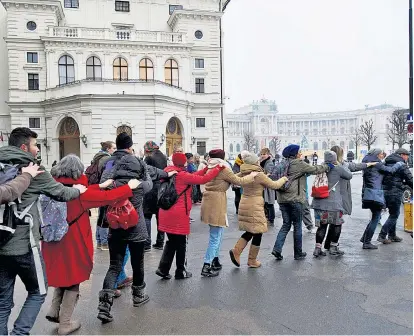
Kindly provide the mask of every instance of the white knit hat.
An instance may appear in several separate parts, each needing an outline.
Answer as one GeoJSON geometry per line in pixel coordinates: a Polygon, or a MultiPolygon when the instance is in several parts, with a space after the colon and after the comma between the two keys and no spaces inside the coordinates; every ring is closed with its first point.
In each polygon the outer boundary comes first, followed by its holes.
{"type": "Polygon", "coordinates": [[[244,163],[249,164],[255,165],[259,161],[259,157],[255,154],[247,151],[242,151],[241,153],[242,159],[244,163]]]}

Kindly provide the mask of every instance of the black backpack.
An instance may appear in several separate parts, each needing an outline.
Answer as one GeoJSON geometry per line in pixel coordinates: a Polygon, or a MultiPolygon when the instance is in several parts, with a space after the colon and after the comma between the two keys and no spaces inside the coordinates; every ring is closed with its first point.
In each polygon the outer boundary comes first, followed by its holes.
{"type": "Polygon", "coordinates": [[[158,201],[157,203],[158,207],[164,210],[168,210],[174,206],[178,200],[191,186],[189,185],[179,194],[178,195],[176,190],[175,183],[175,175],[168,180],[162,182],[158,191],[158,201]]]}

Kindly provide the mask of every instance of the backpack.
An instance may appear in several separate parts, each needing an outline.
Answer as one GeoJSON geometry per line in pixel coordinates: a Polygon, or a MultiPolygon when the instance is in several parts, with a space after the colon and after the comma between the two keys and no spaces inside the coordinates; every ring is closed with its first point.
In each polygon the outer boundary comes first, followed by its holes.
{"type": "Polygon", "coordinates": [[[69,227],[73,224],[78,221],[85,211],[82,211],[80,215],[75,219],[68,223],[67,220],[67,202],[60,202],[50,198],[42,194],[39,199],[41,204],[42,214],[43,219],[40,226],[40,230],[42,237],[43,241],[48,242],[57,242],[61,241],[68,231],[69,227]]]}
{"type": "Polygon", "coordinates": [[[123,200],[117,201],[112,205],[108,206],[106,214],[106,218],[109,224],[110,228],[115,229],[122,229],[126,230],[137,225],[139,218],[139,216],[136,210],[128,198],[123,200]]]}
{"type": "Polygon", "coordinates": [[[175,175],[168,180],[162,182],[158,191],[158,199],[157,206],[162,209],[164,210],[168,210],[174,206],[178,200],[191,186],[192,185],[188,185],[180,194],[177,194],[175,183],[175,175]]]}
{"type": "MultiPolygon", "coordinates": [[[[275,165],[271,172],[269,176],[272,180],[276,181],[282,178],[283,177],[288,177],[288,173],[290,166],[290,161],[288,160],[282,160],[282,161],[275,165]]],[[[279,192],[283,192],[287,191],[290,187],[292,180],[290,179],[279,189],[278,190],[279,192]]]]}
{"type": "MultiPolygon", "coordinates": [[[[0,247],[6,245],[12,238],[18,225],[27,225],[29,224],[24,220],[29,211],[32,207],[35,202],[26,207],[23,211],[19,212],[17,209],[17,204],[18,200],[13,200],[15,201],[0,205],[0,247]]],[[[18,175],[19,171],[18,165],[0,163],[0,185],[5,184],[13,180],[18,175]]]]}
{"type": "Polygon", "coordinates": [[[328,198],[331,190],[335,188],[335,187],[339,182],[339,181],[330,189],[329,190],[328,183],[328,177],[326,173],[322,173],[316,175],[312,188],[311,197],[318,199],[324,199],[328,198]]]}
{"type": "Polygon", "coordinates": [[[87,178],[88,182],[89,185],[98,184],[100,183],[101,175],[102,175],[102,171],[103,170],[99,169],[99,160],[94,160],[96,161],[92,161],[90,166],[85,170],[85,174],[87,178]]]}

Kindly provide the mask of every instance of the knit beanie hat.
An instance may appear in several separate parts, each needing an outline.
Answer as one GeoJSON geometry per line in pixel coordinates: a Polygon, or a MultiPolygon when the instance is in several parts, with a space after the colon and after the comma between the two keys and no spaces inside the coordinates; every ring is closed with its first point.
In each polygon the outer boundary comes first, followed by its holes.
{"type": "Polygon", "coordinates": [[[325,151],[324,154],[324,162],[327,163],[333,163],[337,162],[337,154],[335,152],[331,151],[325,151]]]}
{"type": "Polygon", "coordinates": [[[249,151],[244,151],[242,152],[241,153],[242,159],[245,164],[257,165],[258,161],[259,161],[259,157],[254,153],[248,152],[249,151]]]}
{"type": "Polygon", "coordinates": [[[195,156],[191,153],[185,153],[186,158],[189,159],[195,156]]]}
{"type": "Polygon", "coordinates": [[[172,156],[172,160],[174,165],[177,166],[184,166],[187,161],[187,158],[185,154],[181,153],[174,153],[172,156]]]}
{"type": "Polygon", "coordinates": [[[283,157],[287,158],[292,157],[296,157],[297,153],[298,154],[300,147],[301,146],[294,144],[290,144],[292,145],[287,146],[282,152],[283,157]]]}
{"type": "Polygon", "coordinates": [[[213,149],[215,150],[211,150],[209,153],[210,158],[218,158],[224,160],[225,158],[225,154],[224,150],[220,149],[213,149]]]}
{"type": "Polygon", "coordinates": [[[144,145],[144,151],[148,153],[150,153],[154,151],[155,150],[159,149],[159,146],[153,141],[147,141],[144,145]]]}
{"type": "Polygon", "coordinates": [[[127,149],[133,146],[133,142],[132,139],[127,133],[123,132],[118,135],[116,139],[116,145],[118,150],[121,149],[127,149]]]}

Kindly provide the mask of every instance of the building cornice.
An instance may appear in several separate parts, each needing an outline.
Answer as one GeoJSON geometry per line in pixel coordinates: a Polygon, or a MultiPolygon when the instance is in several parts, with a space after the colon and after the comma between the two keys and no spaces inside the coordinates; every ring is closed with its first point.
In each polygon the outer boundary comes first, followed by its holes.
{"type": "Polygon", "coordinates": [[[179,19],[201,20],[212,21],[216,21],[220,20],[223,14],[222,12],[207,11],[185,10],[175,10],[171,15],[168,21],[169,26],[174,30],[177,23],[179,19]]]}
{"type": "Polygon", "coordinates": [[[23,8],[28,10],[31,9],[37,10],[39,9],[48,10],[48,9],[56,13],[58,21],[62,21],[65,17],[61,2],[58,0],[0,0],[6,10],[23,8]]]}

